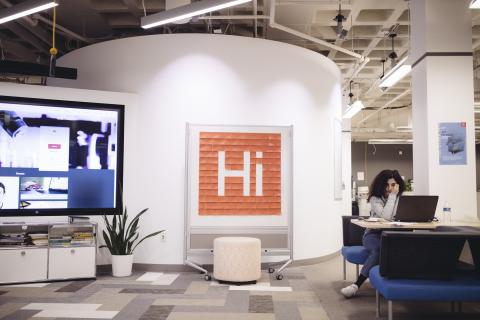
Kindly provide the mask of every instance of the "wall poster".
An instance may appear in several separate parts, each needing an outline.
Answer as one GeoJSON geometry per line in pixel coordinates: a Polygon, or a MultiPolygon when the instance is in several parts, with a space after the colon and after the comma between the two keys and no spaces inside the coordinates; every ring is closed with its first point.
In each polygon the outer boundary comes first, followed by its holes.
{"type": "Polygon", "coordinates": [[[439,165],[467,165],[466,134],[466,122],[446,122],[444,123],[439,123],[439,165]]]}

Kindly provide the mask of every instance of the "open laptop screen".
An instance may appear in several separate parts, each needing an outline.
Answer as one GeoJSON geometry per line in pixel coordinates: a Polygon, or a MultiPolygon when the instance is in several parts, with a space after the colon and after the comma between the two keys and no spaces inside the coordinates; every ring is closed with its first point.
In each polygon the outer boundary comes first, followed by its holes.
{"type": "Polygon", "coordinates": [[[422,195],[413,195],[409,196],[400,196],[398,202],[396,214],[394,220],[398,221],[411,222],[427,222],[432,221],[435,215],[436,208],[438,200],[438,196],[422,195]]]}

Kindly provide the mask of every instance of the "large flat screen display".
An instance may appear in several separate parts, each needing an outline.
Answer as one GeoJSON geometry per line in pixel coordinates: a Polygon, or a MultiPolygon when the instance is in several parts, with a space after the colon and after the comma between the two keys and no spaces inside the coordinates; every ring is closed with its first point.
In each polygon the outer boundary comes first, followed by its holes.
{"type": "Polygon", "coordinates": [[[0,216],[67,215],[82,215],[115,214],[121,210],[120,188],[123,171],[123,131],[124,107],[120,105],[36,99],[0,96],[0,216]]]}

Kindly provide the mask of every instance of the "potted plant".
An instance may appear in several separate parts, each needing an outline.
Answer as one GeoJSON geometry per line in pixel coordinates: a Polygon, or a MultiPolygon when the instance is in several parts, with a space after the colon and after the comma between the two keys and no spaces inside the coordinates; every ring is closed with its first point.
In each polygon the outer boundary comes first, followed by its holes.
{"type": "Polygon", "coordinates": [[[118,216],[114,215],[111,223],[105,214],[103,218],[106,228],[103,232],[103,236],[105,243],[105,245],[100,246],[100,248],[107,247],[112,255],[112,266],[113,276],[119,277],[131,275],[133,259],[133,253],[136,247],[146,239],[157,235],[165,231],[165,230],[154,232],[138,240],[139,236],[138,230],[140,217],[148,210],[148,208],[144,209],[139,213],[127,224],[128,214],[126,207],[122,214],[118,216]]]}

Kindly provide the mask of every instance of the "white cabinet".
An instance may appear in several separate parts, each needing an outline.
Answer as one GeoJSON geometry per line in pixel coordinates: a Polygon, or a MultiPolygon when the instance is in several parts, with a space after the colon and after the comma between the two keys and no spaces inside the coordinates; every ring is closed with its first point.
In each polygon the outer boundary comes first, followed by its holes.
{"type": "Polygon", "coordinates": [[[49,254],[48,269],[49,271],[48,278],[54,280],[74,278],[90,278],[95,277],[95,247],[68,247],[66,248],[49,248],[49,254]]]}
{"type": "Polygon", "coordinates": [[[0,283],[28,282],[46,280],[47,278],[47,268],[48,248],[34,248],[32,249],[6,249],[0,251],[0,283]]]}
{"type": "Polygon", "coordinates": [[[96,225],[90,223],[74,224],[24,224],[12,225],[0,224],[0,283],[15,283],[84,278],[96,278],[96,225]]]}

